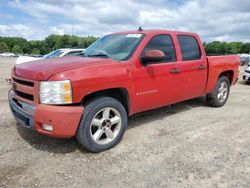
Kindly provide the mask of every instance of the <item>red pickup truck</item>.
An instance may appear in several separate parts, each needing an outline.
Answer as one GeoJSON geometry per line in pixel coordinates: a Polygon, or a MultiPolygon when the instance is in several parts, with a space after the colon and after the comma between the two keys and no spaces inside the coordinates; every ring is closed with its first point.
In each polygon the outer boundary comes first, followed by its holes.
{"type": "Polygon", "coordinates": [[[136,31],[121,32],[108,35],[101,38],[87,48],[83,57],[66,57],[34,61],[14,66],[12,74],[12,88],[9,92],[9,102],[12,113],[19,124],[43,134],[54,137],[69,138],[75,136],[80,143],[89,151],[98,152],[111,148],[120,141],[127,127],[127,118],[133,114],[205,95],[209,105],[215,107],[223,106],[229,97],[230,86],[236,83],[238,77],[240,60],[236,55],[207,57],[198,35],[193,33],[162,30],[141,30],[136,31]]]}

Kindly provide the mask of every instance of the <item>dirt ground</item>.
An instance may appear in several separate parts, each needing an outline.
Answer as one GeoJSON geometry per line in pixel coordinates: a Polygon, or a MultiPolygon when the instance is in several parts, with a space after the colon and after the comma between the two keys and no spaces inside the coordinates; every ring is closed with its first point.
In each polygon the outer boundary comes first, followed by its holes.
{"type": "Polygon", "coordinates": [[[114,148],[108,151],[97,154],[89,153],[80,146],[75,139],[54,139],[31,132],[17,125],[8,107],[7,92],[10,87],[5,81],[5,77],[9,77],[15,58],[0,58],[0,187],[122,187],[250,187],[250,102],[249,98],[250,86],[245,84],[240,80],[231,90],[231,94],[226,105],[221,108],[207,107],[203,97],[175,104],[171,108],[167,107],[140,114],[129,119],[129,127],[124,136],[123,140],[114,148]]]}

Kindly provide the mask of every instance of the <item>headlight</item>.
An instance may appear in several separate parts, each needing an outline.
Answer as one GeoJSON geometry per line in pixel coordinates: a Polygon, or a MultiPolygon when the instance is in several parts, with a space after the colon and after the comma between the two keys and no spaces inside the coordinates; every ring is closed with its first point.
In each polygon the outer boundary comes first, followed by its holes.
{"type": "Polygon", "coordinates": [[[40,82],[40,91],[39,93],[40,97],[40,103],[51,104],[67,104],[72,103],[72,89],[70,80],[66,80],[62,81],[44,81],[40,82]]]}

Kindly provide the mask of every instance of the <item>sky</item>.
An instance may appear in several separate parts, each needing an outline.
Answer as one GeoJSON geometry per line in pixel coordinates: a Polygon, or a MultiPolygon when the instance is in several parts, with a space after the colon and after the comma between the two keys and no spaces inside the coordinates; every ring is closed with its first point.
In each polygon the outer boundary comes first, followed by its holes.
{"type": "Polygon", "coordinates": [[[29,40],[41,40],[51,34],[72,34],[82,36],[93,35],[99,37],[114,32],[130,30],[136,30],[140,25],[144,29],[162,29],[188,31],[197,32],[201,37],[202,41],[210,42],[215,40],[224,41],[235,41],[250,42],[250,0],[0,0],[0,36],[16,36],[25,38],[29,40]]]}

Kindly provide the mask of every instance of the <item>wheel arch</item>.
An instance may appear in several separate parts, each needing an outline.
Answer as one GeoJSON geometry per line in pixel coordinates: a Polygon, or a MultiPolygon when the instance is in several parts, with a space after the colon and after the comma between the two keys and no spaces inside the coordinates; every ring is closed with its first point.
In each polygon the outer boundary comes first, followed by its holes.
{"type": "Polygon", "coordinates": [[[92,92],[82,98],[81,103],[83,105],[85,105],[90,100],[100,96],[105,96],[113,98],[119,101],[124,107],[127,113],[128,114],[129,114],[130,108],[130,103],[129,96],[128,92],[126,88],[108,88],[110,89],[106,89],[92,92]]]}
{"type": "Polygon", "coordinates": [[[222,76],[226,76],[228,79],[231,85],[233,84],[232,81],[233,83],[234,71],[232,70],[226,70],[228,71],[224,71],[220,73],[218,79],[222,76]]]}

